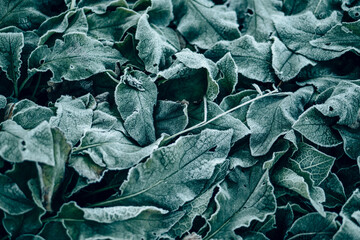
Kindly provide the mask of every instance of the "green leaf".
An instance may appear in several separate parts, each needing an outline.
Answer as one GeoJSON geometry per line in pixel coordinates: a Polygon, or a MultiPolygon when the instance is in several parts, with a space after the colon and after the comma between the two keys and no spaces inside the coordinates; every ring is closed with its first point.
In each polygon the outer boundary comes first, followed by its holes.
{"type": "Polygon", "coordinates": [[[127,239],[156,239],[163,233],[168,231],[172,225],[176,223],[184,214],[181,212],[169,213],[165,210],[151,206],[121,206],[101,208],[80,208],[73,201],[62,206],[59,213],[54,220],[63,222],[68,232],[72,239],[88,239],[96,237],[96,238],[127,239]]]}
{"type": "Polygon", "coordinates": [[[313,93],[312,87],[306,87],[300,89],[294,93],[291,94],[287,93],[281,93],[268,96],[260,99],[252,103],[249,108],[247,115],[247,124],[249,125],[251,133],[250,140],[250,148],[253,156],[260,156],[266,154],[274,143],[280,136],[285,134],[290,131],[292,126],[304,109],[304,105],[309,101],[313,93]],[[265,108],[267,112],[264,112],[265,108]]]}
{"type": "Polygon", "coordinates": [[[322,20],[318,20],[311,12],[307,12],[298,15],[290,16],[283,16],[277,15],[274,19],[275,27],[278,33],[278,37],[286,46],[289,50],[295,53],[306,57],[312,60],[320,61],[324,61],[332,59],[341,55],[341,52],[331,51],[316,47],[310,44],[310,41],[320,38],[334,26],[339,23],[340,19],[340,14],[334,12],[327,18],[322,20]]]}
{"type": "Polygon", "coordinates": [[[286,15],[293,15],[306,12],[307,11],[311,11],[318,19],[322,19],[327,17],[331,15],[334,11],[335,10],[340,10],[340,2],[342,1],[316,0],[288,0],[284,2],[284,10],[286,15]]]}
{"type": "Polygon", "coordinates": [[[290,240],[299,239],[331,239],[336,232],[338,228],[338,226],[336,221],[337,213],[327,212],[325,218],[318,213],[310,213],[297,219],[292,226],[288,231],[288,238],[286,238],[290,240]]]}
{"type": "Polygon", "coordinates": [[[42,163],[52,166],[56,165],[54,157],[52,136],[50,126],[47,122],[43,122],[35,128],[29,131],[25,130],[20,126],[10,119],[6,121],[1,123],[0,140],[1,143],[0,156],[5,160],[13,163],[22,162],[26,160],[31,161],[42,163]]]}
{"type": "Polygon", "coordinates": [[[128,7],[128,6],[125,0],[80,0],[77,6],[80,8],[84,8],[86,10],[90,10],[95,13],[98,14],[102,14],[106,13],[108,8],[112,7],[116,8],[117,7],[128,7]]]}
{"type": "Polygon", "coordinates": [[[156,138],[160,137],[164,133],[169,135],[173,135],[185,129],[188,124],[189,120],[188,115],[188,103],[165,101],[161,100],[157,102],[154,113],[154,121],[156,133],[156,138]]]}
{"type": "Polygon", "coordinates": [[[45,207],[48,211],[52,211],[52,201],[63,180],[65,176],[66,165],[71,149],[71,145],[67,142],[63,133],[58,129],[51,129],[52,136],[53,140],[53,144],[54,150],[53,148],[55,164],[54,166],[42,165],[37,165],[41,188],[42,193],[43,203],[45,207]]]}
{"type": "Polygon", "coordinates": [[[69,236],[63,223],[64,222],[48,222],[44,224],[44,226],[39,234],[42,237],[46,240],[46,239],[50,239],[54,236],[57,236],[59,240],[71,240],[70,236],[69,236]]]}
{"type": "Polygon", "coordinates": [[[217,80],[217,82],[219,86],[219,95],[217,96],[217,100],[221,100],[235,91],[236,86],[238,82],[237,67],[235,62],[230,53],[226,53],[216,64],[221,73],[221,77],[217,80]]]}
{"type": "Polygon", "coordinates": [[[128,179],[120,186],[121,195],[99,204],[100,206],[107,205],[148,205],[157,206],[165,209],[176,210],[185,203],[192,200],[199,194],[206,189],[207,184],[212,178],[218,166],[224,162],[230,147],[230,142],[232,135],[232,130],[225,131],[209,130],[204,130],[201,134],[190,136],[180,137],[175,143],[168,146],[159,148],[152,153],[151,157],[144,162],[131,169],[128,175],[128,179]]]}
{"type": "Polygon", "coordinates": [[[277,37],[274,37],[274,42],[271,48],[272,52],[272,65],[274,69],[277,76],[283,81],[288,81],[296,77],[303,68],[309,65],[315,66],[317,62],[310,60],[304,56],[296,53],[288,49],[284,43],[280,41],[277,37]]]}
{"type": "Polygon", "coordinates": [[[107,71],[108,69],[112,69],[116,62],[124,63],[126,61],[119,52],[107,46],[105,46],[96,40],[92,39],[81,33],[69,33],[64,36],[64,41],[57,39],[52,50],[47,46],[45,45],[39,47],[33,51],[29,59],[29,66],[30,72],[44,72],[48,70],[52,70],[53,76],[51,79],[52,82],[60,82],[64,79],[71,81],[81,80],[89,77],[95,74],[107,71]]]}
{"type": "Polygon", "coordinates": [[[309,172],[314,183],[317,187],[321,183],[327,178],[334,163],[336,158],[325,154],[313,147],[305,143],[298,143],[298,151],[290,158],[299,164],[302,170],[309,172]]]}
{"type": "Polygon", "coordinates": [[[344,144],[343,149],[344,147],[344,151],[350,158],[355,159],[360,156],[360,128],[354,129],[343,126],[335,126],[334,128],[339,131],[340,135],[343,140],[344,144]]]}
{"type": "Polygon", "coordinates": [[[338,124],[350,126],[357,123],[359,117],[358,115],[360,107],[360,86],[346,81],[341,81],[335,88],[330,97],[326,100],[324,104],[316,105],[316,108],[324,115],[328,117],[339,117],[338,124]]]}
{"type": "Polygon", "coordinates": [[[152,25],[148,22],[148,15],[144,14],[139,19],[136,32],[135,37],[139,42],[136,48],[139,52],[139,56],[144,62],[146,70],[152,73],[157,73],[160,69],[164,69],[166,65],[170,65],[171,61],[171,56],[178,51],[180,47],[176,34],[172,29],[163,27],[159,27],[152,25]]]}
{"type": "Polygon", "coordinates": [[[124,122],[124,126],[129,135],[142,146],[150,144],[155,141],[155,132],[153,116],[153,112],[157,97],[157,89],[155,83],[152,82],[150,78],[143,73],[138,71],[131,73],[127,73],[122,77],[127,78],[134,78],[138,81],[142,82],[143,92],[122,82],[118,84],[115,90],[115,101],[119,112],[124,122]]]}
{"type": "Polygon", "coordinates": [[[177,30],[192,44],[194,44],[204,49],[210,48],[217,42],[221,40],[233,40],[241,36],[238,29],[238,25],[236,21],[236,16],[235,12],[229,10],[223,6],[213,6],[213,3],[207,0],[188,0],[181,2],[181,7],[179,7],[184,14],[181,18],[177,26],[177,30]]]}
{"type": "Polygon", "coordinates": [[[140,15],[134,11],[130,9],[122,7],[118,7],[115,11],[107,12],[104,14],[99,15],[95,13],[87,15],[86,17],[89,27],[88,35],[94,38],[104,40],[115,41],[119,41],[130,28],[136,25],[139,19],[140,15]]]}
{"type": "Polygon", "coordinates": [[[7,100],[5,96],[1,95],[0,96],[0,110],[5,108],[7,104],[7,100]]]}
{"type": "Polygon", "coordinates": [[[96,100],[89,94],[84,96],[84,98],[73,99],[69,96],[63,96],[58,99],[55,104],[55,107],[57,107],[56,116],[52,117],[50,121],[51,126],[60,128],[64,133],[67,140],[73,145],[74,145],[78,142],[85,131],[91,128],[92,121],[93,115],[93,111],[91,108],[91,102],[96,100]]]}
{"type": "Polygon", "coordinates": [[[87,33],[88,29],[88,25],[85,14],[83,10],[78,10],[76,11],[71,11],[65,12],[57,16],[50,18],[43,22],[36,32],[40,37],[38,45],[43,45],[47,42],[48,46],[51,39],[53,44],[56,38],[60,34],[65,34],[72,33],[76,32],[87,33]]]}
{"type": "Polygon", "coordinates": [[[247,227],[252,220],[264,221],[267,216],[275,213],[276,207],[274,189],[269,180],[269,176],[267,171],[263,171],[261,166],[259,164],[251,168],[242,169],[238,167],[231,171],[224,181],[220,185],[219,191],[215,197],[217,208],[216,212],[209,218],[210,229],[209,233],[205,236],[204,240],[215,239],[236,239],[234,230],[241,227],[247,227]]]}
{"type": "Polygon", "coordinates": [[[28,199],[18,186],[17,184],[12,181],[12,179],[4,175],[0,174],[0,194],[0,209],[4,211],[9,214],[18,215],[20,215],[30,211],[31,210],[35,207],[31,200],[28,199]]]}
{"type": "MultiPolygon", "coordinates": [[[[81,138],[79,146],[73,149],[73,154],[80,155],[86,155],[90,157],[94,163],[101,167],[108,169],[119,170],[130,168],[152,153],[158,146],[161,140],[155,142],[152,144],[145,147],[141,147],[135,144],[122,132],[111,130],[107,131],[91,129],[87,131],[83,137],[81,138]]],[[[76,164],[73,159],[72,164],[76,164]]]]}
{"type": "MultiPolygon", "coordinates": [[[[230,115],[226,115],[222,117],[205,125],[206,126],[198,128],[192,131],[197,133],[205,129],[213,129],[222,130],[233,129],[234,132],[232,138],[232,143],[233,143],[241,139],[250,134],[250,132],[246,125],[239,120],[235,118],[230,115]]],[[[188,127],[191,127],[204,121],[204,104],[197,105],[193,105],[189,107],[189,123],[188,127]]],[[[207,108],[207,120],[211,119],[225,112],[215,103],[210,101],[206,102],[207,108]]]]}
{"type": "Polygon", "coordinates": [[[325,147],[333,147],[341,144],[341,140],[339,138],[338,134],[331,128],[331,124],[333,124],[333,120],[330,118],[322,115],[315,107],[311,107],[305,111],[293,125],[293,129],[300,133],[306,138],[312,142],[318,145],[325,147]]]}
{"type": "Polygon", "coordinates": [[[319,186],[323,189],[324,189],[326,197],[326,201],[324,204],[324,206],[332,208],[339,206],[343,206],[346,200],[346,197],[343,185],[339,179],[335,174],[330,172],[328,176],[319,186]]]}
{"type": "MultiPolygon", "coordinates": [[[[6,73],[6,77],[11,81],[15,83],[17,82],[20,76],[20,69],[22,62],[20,58],[24,45],[24,35],[21,33],[0,33],[0,46],[1,44],[0,53],[0,67],[2,71],[6,73]]],[[[0,24],[1,26],[1,19],[0,24]]],[[[1,3],[0,6],[1,8],[1,3]]]]}
{"type": "Polygon", "coordinates": [[[217,60],[224,56],[226,53],[230,52],[237,66],[238,73],[240,73],[246,77],[263,82],[274,82],[275,75],[274,71],[272,67],[271,58],[271,42],[262,43],[256,42],[252,36],[246,35],[242,37],[233,41],[221,41],[217,43],[209,50],[205,54],[205,56],[213,60],[217,60]]]}
{"type": "MultiPolygon", "coordinates": [[[[107,171],[106,168],[100,166],[93,161],[90,156],[86,155],[80,155],[76,154],[77,149],[74,150],[75,154],[71,154],[71,156],[69,160],[69,166],[73,168],[79,175],[81,180],[78,181],[85,180],[82,182],[84,185],[83,187],[87,186],[89,183],[98,182],[103,178],[105,172],[107,171]]],[[[73,188],[76,189],[76,187],[73,188]]],[[[72,191],[75,192],[75,190],[72,191]]]]}
{"type": "Polygon", "coordinates": [[[174,18],[172,1],[170,0],[152,0],[151,2],[151,6],[147,8],[147,13],[149,16],[149,22],[155,25],[164,27],[168,26],[173,19],[174,18]]]}
{"type": "Polygon", "coordinates": [[[360,18],[360,7],[358,2],[350,0],[345,0],[343,1],[341,6],[342,10],[346,11],[349,16],[354,19],[357,20],[360,18]]]}

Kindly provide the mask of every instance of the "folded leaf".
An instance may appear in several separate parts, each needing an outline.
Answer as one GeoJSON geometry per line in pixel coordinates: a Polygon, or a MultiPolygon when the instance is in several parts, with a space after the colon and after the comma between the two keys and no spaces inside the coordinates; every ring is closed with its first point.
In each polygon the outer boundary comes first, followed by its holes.
{"type": "Polygon", "coordinates": [[[149,16],[149,22],[155,25],[164,27],[168,26],[173,19],[174,18],[173,11],[173,5],[171,0],[154,0],[156,1],[151,1],[151,6],[147,8],[147,13],[149,16]]]}
{"type": "Polygon", "coordinates": [[[64,41],[57,39],[52,50],[47,45],[42,45],[33,51],[29,59],[29,68],[31,72],[44,72],[48,70],[52,70],[53,76],[51,79],[52,82],[60,82],[64,79],[71,81],[81,80],[98,73],[104,72],[109,69],[112,69],[116,62],[120,62],[121,65],[126,61],[118,51],[102,44],[98,41],[88,37],[82,33],[70,33],[64,36],[64,41]]]}
{"type": "Polygon", "coordinates": [[[106,13],[107,9],[107,8],[114,7],[128,7],[128,6],[125,0],[80,0],[77,6],[80,8],[83,8],[87,10],[91,10],[93,12],[97,14],[102,14],[106,13]]]}
{"type": "Polygon", "coordinates": [[[328,176],[320,185],[321,188],[324,189],[326,197],[326,201],[324,204],[324,206],[332,208],[339,206],[343,206],[346,200],[345,190],[343,185],[339,179],[335,174],[330,172],[328,176]]]}
{"type": "Polygon", "coordinates": [[[355,159],[360,156],[360,126],[356,129],[352,129],[344,126],[335,126],[334,128],[339,131],[339,132],[344,143],[344,151],[350,158],[355,159]]]}
{"type": "Polygon", "coordinates": [[[230,53],[227,53],[226,55],[219,60],[216,64],[218,68],[222,74],[220,78],[216,80],[219,86],[219,95],[217,96],[217,100],[221,100],[225,97],[229,95],[234,92],[238,81],[237,67],[235,62],[230,53]]]}

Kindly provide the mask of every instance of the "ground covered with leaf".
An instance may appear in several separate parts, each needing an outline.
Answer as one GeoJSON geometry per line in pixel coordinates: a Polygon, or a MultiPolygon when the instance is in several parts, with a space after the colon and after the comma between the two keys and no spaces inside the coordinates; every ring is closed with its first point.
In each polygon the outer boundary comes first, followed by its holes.
{"type": "Polygon", "coordinates": [[[1,0],[0,5],[0,209],[0,239],[38,240],[51,239],[165,239],[201,240],[220,239],[359,239],[360,227],[360,64],[360,1],[350,0],[128,0],[1,0]]]}

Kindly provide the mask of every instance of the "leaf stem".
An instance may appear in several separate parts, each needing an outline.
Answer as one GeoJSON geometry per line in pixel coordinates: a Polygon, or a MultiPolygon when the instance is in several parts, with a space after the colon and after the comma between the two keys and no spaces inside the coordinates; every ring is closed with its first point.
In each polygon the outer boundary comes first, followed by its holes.
{"type": "Polygon", "coordinates": [[[18,98],[19,92],[18,86],[17,85],[17,81],[14,81],[14,93],[16,98],[18,98]]]}
{"type": "Polygon", "coordinates": [[[41,80],[41,76],[42,76],[39,72],[39,76],[33,93],[32,96],[32,98],[34,98],[39,87],[41,80]]]}

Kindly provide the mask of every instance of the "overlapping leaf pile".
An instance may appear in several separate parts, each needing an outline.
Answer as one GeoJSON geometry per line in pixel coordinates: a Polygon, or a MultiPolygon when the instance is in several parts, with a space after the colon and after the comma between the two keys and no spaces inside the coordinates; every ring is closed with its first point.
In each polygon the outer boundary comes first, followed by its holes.
{"type": "Polygon", "coordinates": [[[2,239],[279,239],[358,239],[360,230],[360,125],[360,3],[350,0],[227,0],[140,0],[136,1],[114,0],[2,0],[0,4],[0,116],[0,211],[2,239]]]}

